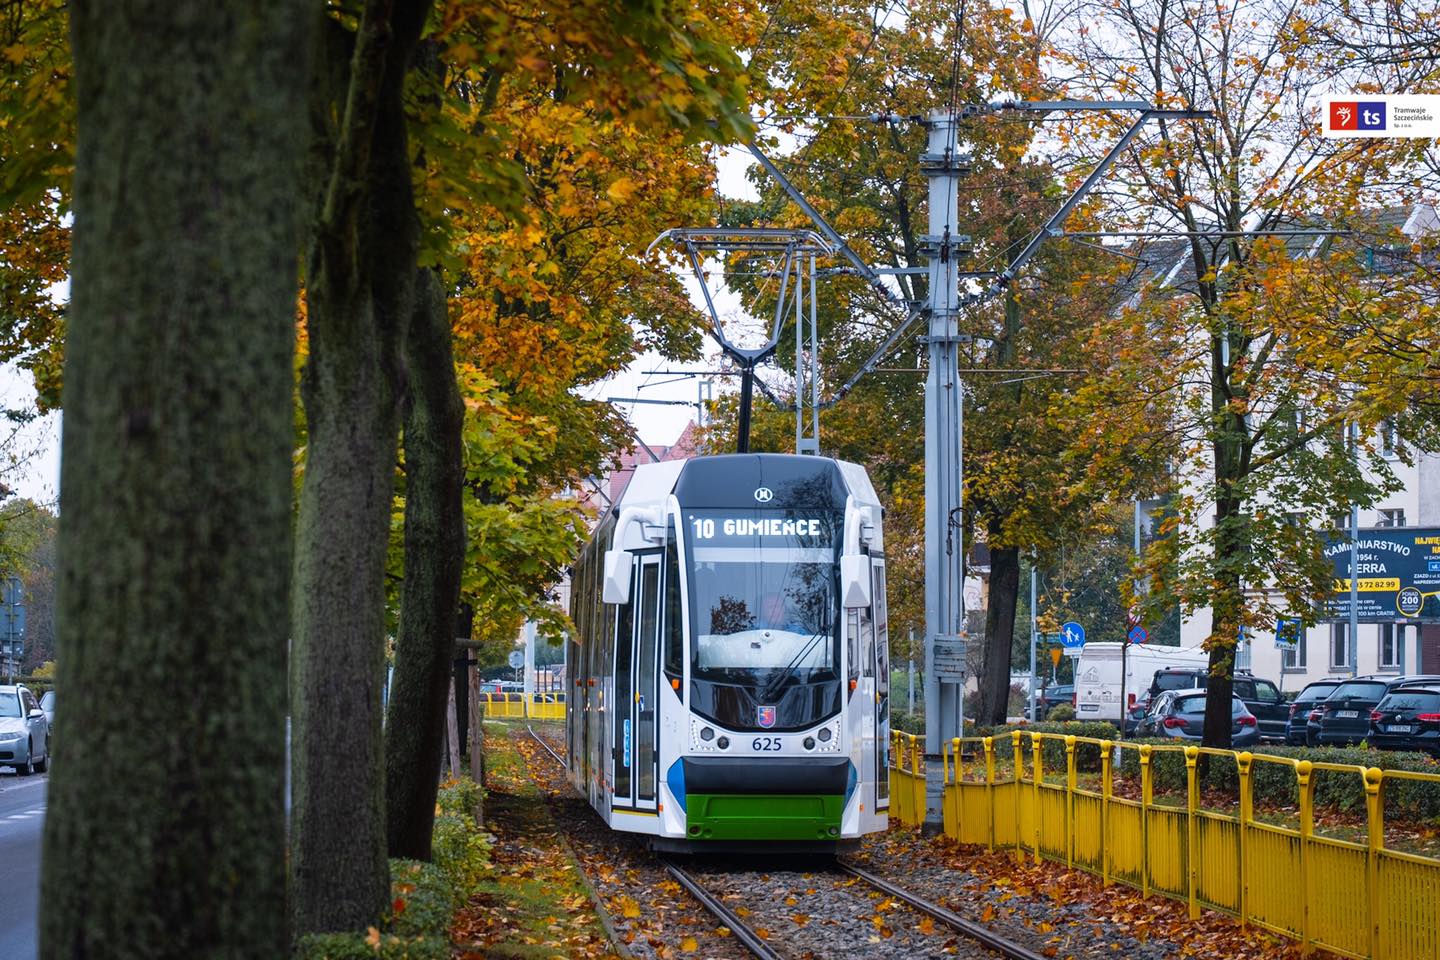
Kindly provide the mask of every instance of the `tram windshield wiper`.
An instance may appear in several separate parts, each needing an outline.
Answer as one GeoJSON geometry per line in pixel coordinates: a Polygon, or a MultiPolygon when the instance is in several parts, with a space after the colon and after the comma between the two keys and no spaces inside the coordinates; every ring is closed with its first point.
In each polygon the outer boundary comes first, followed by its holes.
{"type": "Polygon", "coordinates": [[[777,694],[787,681],[794,676],[799,664],[803,662],[821,639],[829,636],[828,630],[814,633],[785,667],[762,687],[759,696],[761,702],[767,701],[777,694]]]}

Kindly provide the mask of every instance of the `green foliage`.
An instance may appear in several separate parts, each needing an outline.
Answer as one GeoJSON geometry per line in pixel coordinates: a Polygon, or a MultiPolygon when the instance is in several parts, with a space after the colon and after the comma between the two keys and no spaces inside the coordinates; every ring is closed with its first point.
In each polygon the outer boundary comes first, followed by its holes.
{"type": "Polygon", "coordinates": [[[478,803],[484,796],[483,788],[467,775],[441,785],[437,795],[437,807],[442,815],[461,817],[472,817],[478,803]]]}
{"type": "Polygon", "coordinates": [[[890,725],[892,730],[922,736],[925,732],[925,717],[923,712],[910,713],[902,710],[893,710],[890,716],[890,725]]]}
{"type": "MultiPolygon", "coordinates": [[[[1363,747],[1328,747],[1324,748],[1267,746],[1253,752],[1299,760],[1434,774],[1440,775],[1440,763],[1422,753],[1376,750],[1363,747]]],[[[1393,780],[1382,786],[1387,815],[1424,820],[1440,817],[1440,782],[1393,780]]],[[[1359,772],[1321,770],[1313,772],[1315,806],[1356,812],[1365,810],[1364,780],[1359,772]]],[[[1296,775],[1288,765],[1258,762],[1252,764],[1253,796],[1258,805],[1294,805],[1298,803],[1296,775]]],[[[1156,792],[1184,792],[1188,780],[1183,752],[1169,750],[1152,752],[1152,781],[1156,792]]],[[[1233,795],[1238,789],[1238,769],[1232,758],[1212,756],[1200,766],[1201,791],[1222,791],[1233,795]]],[[[1139,751],[1122,750],[1118,773],[1131,777],[1139,777],[1139,751]]],[[[1155,739],[1141,743],[1175,745],[1173,740],[1155,739]]]]}
{"type": "Polygon", "coordinates": [[[1075,720],[1075,712],[1074,707],[1069,704],[1061,703],[1052,708],[1047,715],[1047,722],[1066,722],[1075,720]]]}
{"type": "Polygon", "coordinates": [[[406,860],[391,860],[391,869],[393,900],[390,933],[401,938],[443,935],[448,931],[454,912],[465,902],[458,890],[450,881],[448,876],[435,864],[406,860]]]}
{"type": "Polygon", "coordinates": [[[435,818],[432,846],[433,861],[457,890],[467,897],[478,889],[489,866],[489,844],[484,835],[478,832],[472,819],[467,815],[443,814],[435,818]]]}
{"type": "Polygon", "coordinates": [[[306,935],[299,939],[294,954],[294,960],[448,960],[451,951],[448,937],[426,937],[408,938],[387,934],[332,933],[306,935]]]}
{"type": "Polygon", "coordinates": [[[449,928],[456,910],[477,890],[489,867],[488,839],[478,832],[468,812],[480,792],[474,781],[463,780],[441,789],[438,805],[442,811],[435,824],[434,864],[400,859],[390,861],[392,899],[388,930],[310,935],[300,938],[293,960],[444,960],[450,956],[449,928]]]}
{"type": "MultiPolygon", "coordinates": [[[[1076,721],[1060,722],[1052,720],[1043,722],[1020,725],[1010,725],[980,729],[979,736],[995,736],[995,748],[998,755],[1012,750],[1010,733],[1017,730],[1022,733],[1021,744],[1026,765],[1030,764],[1033,753],[1031,739],[1025,734],[1040,733],[1106,740],[1118,740],[1116,727],[1105,721],[1076,721]]],[[[1043,741],[1042,762],[1047,773],[1066,770],[1067,762],[1064,742],[1056,738],[1048,738],[1043,741]]],[[[1098,747],[1090,744],[1079,744],[1076,750],[1076,767],[1083,772],[1096,772],[1101,767],[1098,747]]]]}

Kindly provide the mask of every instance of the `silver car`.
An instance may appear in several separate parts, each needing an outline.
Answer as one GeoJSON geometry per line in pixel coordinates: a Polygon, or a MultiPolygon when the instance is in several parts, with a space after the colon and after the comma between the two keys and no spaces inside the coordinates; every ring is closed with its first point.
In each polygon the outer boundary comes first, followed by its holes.
{"type": "Polygon", "coordinates": [[[46,771],[49,761],[49,721],[30,689],[20,685],[0,685],[0,766],[11,766],[22,776],[46,771]]]}
{"type": "MultiPolygon", "coordinates": [[[[1138,736],[1167,738],[1197,741],[1202,740],[1207,693],[1203,690],[1167,690],[1153,699],[1137,730],[1138,736]]],[[[1232,747],[1237,749],[1255,746],[1259,741],[1257,720],[1239,697],[1232,697],[1232,747]]]]}

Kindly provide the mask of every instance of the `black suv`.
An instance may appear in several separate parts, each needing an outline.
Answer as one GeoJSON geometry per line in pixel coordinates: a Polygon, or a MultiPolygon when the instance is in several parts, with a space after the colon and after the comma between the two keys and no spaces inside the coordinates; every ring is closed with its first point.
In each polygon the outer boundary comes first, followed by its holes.
{"type": "MultiPolygon", "coordinates": [[[[1247,672],[1236,672],[1233,677],[1232,694],[1241,700],[1257,721],[1259,738],[1263,740],[1285,741],[1291,713],[1276,685],[1268,680],[1257,678],[1247,672]]],[[[1166,668],[1155,672],[1149,691],[1150,699],[1167,690],[1205,689],[1208,684],[1208,671],[1204,668],[1166,668]]]]}
{"type": "Polygon", "coordinates": [[[1371,728],[1370,715],[1388,693],[1408,687],[1424,687],[1440,683],[1440,677],[1428,676],[1366,676],[1345,680],[1335,687],[1327,698],[1318,702],[1308,715],[1307,726],[1307,744],[1311,746],[1338,746],[1355,744],[1368,737],[1371,728]]]}
{"type": "Polygon", "coordinates": [[[1440,683],[1423,686],[1402,686],[1389,692],[1370,713],[1368,741],[1375,747],[1386,749],[1425,751],[1440,759],[1440,683]]]}
{"type": "Polygon", "coordinates": [[[1337,678],[1317,681],[1307,684],[1297,695],[1290,705],[1285,741],[1287,745],[1298,745],[1302,746],[1307,744],[1307,724],[1309,715],[1319,701],[1326,699],[1343,681],[1337,678]]]}

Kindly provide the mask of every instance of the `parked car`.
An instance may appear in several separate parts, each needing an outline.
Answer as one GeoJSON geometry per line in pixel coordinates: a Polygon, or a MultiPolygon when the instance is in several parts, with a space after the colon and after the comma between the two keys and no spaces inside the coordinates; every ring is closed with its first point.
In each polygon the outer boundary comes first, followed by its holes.
{"type": "Polygon", "coordinates": [[[55,719],[54,709],[55,701],[55,694],[53,690],[48,690],[40,697],[40,706],[47,718],[47,765],[49,760],[48,754],[53,750],[55,719]]]}
{"type": "Polygon", "coordinates": [[[1386,749],[1425,751],[1440,759],[1440,684],[1432,686],[1401,685],[1388,692],[1369,715],[1369,727],[1368,742],[1376,747],[1386,749]]]}
{"type": "Polygon", "coordinates": [[[1044,720],[1053,708],[1062,704],[1073,704],[1074,684],[1051,684],[1043,689],[1038,696],[1036,705],[1037,719],[1044,720]]]}
{"type": "Polygon", "coordinates": [[[1307,745],[1306,728],[1309,714],[1319,701],[1325,700],[1342,681],[1338,679],[1327,679],[1310,683],[1299,692],[1289,706],[1285,741],[1287,745],[1307,745]]]}
{"type": "Polygon", "coordinates": [[[1440,677],[1426,676],[1372,676],[1347,679],[1335,687],[1327,698],[1315,704],[1307,718],[1306,741],[1309,746],[1331,746],[1355,744],[1366,738],[1370,730],[1370,713],[1386,695],[1394,689],[1440,683],[1440,677]]]}
{"type": "MultiPolygon", "coordinates": [[[[1288,706],[1276,685],[1270,681],[1240,670],[1232,678],[1232,693],[1244,702],[1248,711],[1256,717],[1259,735],[1262,740],[1285,741],[1290,717],[1288,706]]],[[[1157,671],[1150,687],[1151,698],[1166,690],[1205,689],[1208,683],[1208,669],[1172,668],[1157,671]]]]}
{"type": "MultiPolygon", "coordinates": [[[[1148,710],[1138,726],[1137,735],[1141,737],[1166,737],[1184,740],[1199,741],[1203,735],[1206,696],[1204,692],[1189,690],[1173,690],[1163,692],[1153,699],[1148,710]]],[[[1259,741],[1258,720],[1238,697],[1232,697],[1232,746],[1238,748],[1255,746],[1259,741]]]]}
{"type": "Polygon", "coordinates": [[[46,771],[49,761],[48,721],[45,714],[31,691],[23,685],[0,685],[0,766],[11,766],[22,776],[46,771]]]}

